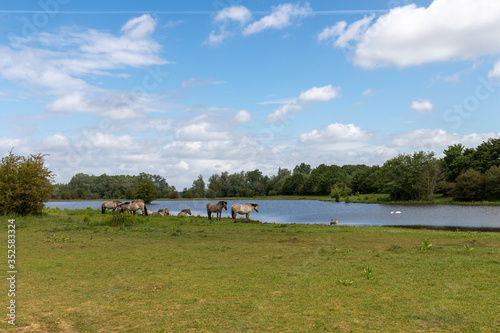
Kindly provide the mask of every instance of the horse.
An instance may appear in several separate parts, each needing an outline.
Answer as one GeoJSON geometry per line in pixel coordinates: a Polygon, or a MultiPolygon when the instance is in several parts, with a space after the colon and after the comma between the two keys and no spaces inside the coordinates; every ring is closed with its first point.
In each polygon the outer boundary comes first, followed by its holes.
{"type": "Polygon", "coordinates": [[[180,212],[179,212],[177,216],[181,216],[192,215],[191,211],[188,207],[187,209],[184,209],[180,212]]]}
{"type": "Polygon", "coordinates": [[[330,225],[336,225],[338,222],[338,218],[334,221],[335,220],[331,219],[330,225]]]}
{"type": "Polygon", "coordinates": [[[211,213],[216,212],[217,216],[217,221],[220,221],[222,215],[222,211],[223,207],[226,211],[227,209],[227,202],[225,201],[219,201],[217,204],[212,202],[210,202],[206,205],[207,209],[207,211],[208,219],[211,220],[211,213]]]}
{"type": "Polygon", "coordinates": [[[169,215],[169,210],[168,208],[164,208],[159,210],[158,209],[158,214],[162,216],[169,215]]]}
{"type": "Polygon", "coordinates": [[[114,201],[112,202],[102,202],[101,206],[101,210],[102,214],[105,214],[106,209],[109,209],[113,211],[114,212],[117,207],[123,202],[119,201],[114,201]]]}
{"type": "Polygon", "coordinates": [[[118,211],[121,212],[125,211],[132,212],[135,216],[136,211],[140,209],[143,213],[144,216],[148,216],[148,213],[147,208],[144,202],[142,201],[134,201],[130,202],[127,202],[123,203],[118,206],[118,211]]]}
{"type": "Polygon", "coordinates": [[[247,223],[249,219],[249,215],[254,208],[257,213],[258,211],[258,204],[252,203],[248,203],[244,205],[240,204],[234,204],[231,208],[232,217],[234,221],[236,224],[236,220],[237,214],[246,214],[246,221],[247,223]]]}

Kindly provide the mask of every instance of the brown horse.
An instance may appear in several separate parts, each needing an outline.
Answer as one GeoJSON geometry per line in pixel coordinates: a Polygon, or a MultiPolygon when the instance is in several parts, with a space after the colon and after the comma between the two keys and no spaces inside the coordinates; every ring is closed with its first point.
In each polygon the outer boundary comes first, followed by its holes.
{"type": "Polygon", "coordinates": [[[106,209],[109,209],[113,211],[114,212],[117,207],[123,202],[119,201],[114,201],[112,202],[102,202],[101,206],[101,210],[102,214],[105,214],[106,209]]]}
{"type": "Polygon", "coordinates": [[[246,216],[246,222],[248,222],[251,211],[254,210],[258,213],[258,204],[254,203],[248,203],[244,205],[240,204],[234,204],[231,208],[232,217],[234,221],[236,224],[236,220],[237,214],[245,214],[246,216]]]}
{"type": "Polygon", "coordinates": [[[146,216],[148,215],[147,208],[144,202],[136,200],[137,201],[121,203],[118,207],[118,211],[121,212],[125,211],[129,212],[133,212],[134,216],[136,212],[136,211],[140,209],[144,213],[142,214],[146,216]]]}
{"type": "Polygon", "coordinates": [[[191,211],[188,207],[187,209],[184,209],[180,212],[179,212],[177,216],[181,216],[192,215],[191,211]]]}
{"type": "Polygon", "coordinates": [[[225,201],[219,201],[217,204],[212,202],[210,202],[206,205],[207,209],[207,214],[210,221],[211,219],[211,213],[216,212],[217,216],[217,221],[220,221],[222,213],[222,211],[223,207],[226,211],[227,209],[227,202],[225,201]]]}

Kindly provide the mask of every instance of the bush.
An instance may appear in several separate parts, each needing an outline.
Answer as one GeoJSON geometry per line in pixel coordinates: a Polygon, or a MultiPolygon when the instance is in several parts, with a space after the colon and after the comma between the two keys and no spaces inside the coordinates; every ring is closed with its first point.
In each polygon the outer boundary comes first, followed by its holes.
{"type": "Polygon", "coordinates": [[[13,213],[23,215],[38,214],[42,213],[44,202],[50,199],[52,191],[52,182],[55,175],[44,166],[44,154],[31,155],[27,157],[15,155],[10,151],[8,155],[2,158],[0,165],[0,213],[5,214],[13,213]]]}
{"type": "Polygon", "coordinates": [[[484,193],[485,175],[480,172],[473,169],[469,169],[463,173],[458,176],[455,183],[451,187],[450,195],[456,200],[461,201],[475,201],[484,199],[484,193]]]}

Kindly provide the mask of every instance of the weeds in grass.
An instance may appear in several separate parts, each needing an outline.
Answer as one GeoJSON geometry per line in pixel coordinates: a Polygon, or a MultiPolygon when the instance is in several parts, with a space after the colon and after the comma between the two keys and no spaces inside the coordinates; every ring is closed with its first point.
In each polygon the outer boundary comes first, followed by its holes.
{"type": "Polygon", "coordinates": [[[337,283],[345,286],[349,286],[353,284],[354,282],[354,281],[347,279],[349,278],[345,278],[343,279],[339,279],[337,282],[337,283]]]}
{"type": "Polygon", "coordinates": [[[432,243],[428,242],[430,241],[428,240],[427,239],[423,241],[419,248],[422,251],[426,251],[431,250],[432,246],[433,246],[432,243]]]}
{"type": "Polygon", "coordinates": [[[466,244],[464,247],[465,252],[466,254],[470,254],[474,249],[470,244],[466,244]]]}
{"type": "Polygon", "coordinates": [[[368,265],[364,267],[364,274],[365,278],[369,280],[373,278],[373,269],[369,266],[368,265]]]}

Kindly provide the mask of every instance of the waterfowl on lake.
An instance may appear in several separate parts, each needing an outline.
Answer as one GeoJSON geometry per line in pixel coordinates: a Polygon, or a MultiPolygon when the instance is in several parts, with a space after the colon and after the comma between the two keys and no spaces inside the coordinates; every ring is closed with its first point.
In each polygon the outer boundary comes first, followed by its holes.
{"type": "Polygon", "coordinates": [[[331,225],[336,225],[338,222],[338,218],[336,218],[335,222],[332,218],[330,224],[331,225]]]}

